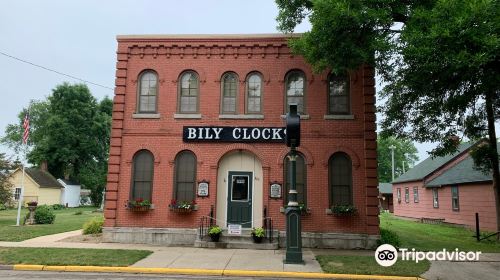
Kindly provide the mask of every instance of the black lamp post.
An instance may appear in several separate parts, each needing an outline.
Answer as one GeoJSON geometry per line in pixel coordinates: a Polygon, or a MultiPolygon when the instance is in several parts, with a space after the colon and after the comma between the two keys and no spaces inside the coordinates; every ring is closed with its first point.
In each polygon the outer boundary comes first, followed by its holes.
{"type": "Polygon", "coordinates": [[[297,104],[290,104],[290,110],[286,117],[286,143],[289,148],[290,146],[290,152],[288,156],[289,162],[291,163],[289,201],[286,210],[286,253],[284,262],[288,264],[300,264],[304,263],[302,256],[301,224],[301,214],[297,200],[296,177],[296,157],[297,159],[296,147],[300,146],[300,117],[297,113],[297,104]]]}

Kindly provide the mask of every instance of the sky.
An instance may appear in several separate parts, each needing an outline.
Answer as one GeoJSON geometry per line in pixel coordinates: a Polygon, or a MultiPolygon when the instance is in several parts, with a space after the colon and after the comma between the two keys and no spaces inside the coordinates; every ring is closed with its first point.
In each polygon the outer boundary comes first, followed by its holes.
{"type": "MultiPolygon", "coordinates": [[[[8,0],[2,2],[0,13],[0,52],[63,73],[104,86],[88,85],[94,96],[99,100],[106,96],[113,97],[113,88],[115,76],[116,56],[116,35],[133,34],[217,34],[278,33],[275,17],[279,13],[273,0],[193,0],[189,1],[117,0],[48,0],[42,1],[8,0]]],[[[33,100],[42,100],[49,95],[55,86],[64,82],[76,83],[80,81],[45,70],[30,65],[0,54],[0,94],[2,102],[0,117],[0,137],[4,135],[6,125],[17,122],[17,114],[33,100]]],[[[427,157],[426,151],[430,151],[435,145],[428,143],[421,144],[415,143],[421,160],[427,157]]],[[[306,22],[296,28],[295,32],[304,32],[310,29],[310,24],[306,22]]],[[[0,151],[15,157],[15,153],[0,144],[0,151]]]]}

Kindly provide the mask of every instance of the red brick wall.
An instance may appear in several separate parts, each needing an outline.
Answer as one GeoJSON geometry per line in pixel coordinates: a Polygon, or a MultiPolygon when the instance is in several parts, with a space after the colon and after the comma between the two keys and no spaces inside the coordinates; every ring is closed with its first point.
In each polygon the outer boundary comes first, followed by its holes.
{"type": "Polygon", "coordinates": [[[155,38],[145,39],[119,38],[110,158],[105,212],[106,226],[147,227],[197,227],[200,216],[209,214],[211,205],[216,205],[217,168],[220,158],[230,150],[241,149],[251,151],[261,160],[263,168],[264,205],[269,216],[273,218],[277,229],[284,229],[284,215],[278,211],[284,200],[269,200],[269,183],[274,181],[283,182],[283,157],[288,149],[282,144],[262,143],[240,144],[214,143],[193,144],[182,142],[182,127],[186,125],[209,126],[284,126],[284,78],[287,72],[293,69],[300,69],[306,74],[306,112],[311,118],[302,122],[302,141],[299,150],[305,155],[307,166],[307,198],[311,214],[303,217],[303,230],[310,232],[342,232],[378,234],[378,226],[376,154],[374,70],[365,66],[351,74],[351,106],[354,120],[325,120],[327,99],[327,73],[315,74],[302,58],[291,54],[282,36],[272,36],[267,38],[155,38]],[[225,71],[232,71],[238,74],[240,80],[238,102],[239,113],[244,114],[245,78],[251,71],[259,71],[264,76],[263,91],[263,120],[220,120],[220,78],[225,71]],[[185,149],[191,150],[198,156],[197,181],[204,179],[210,181],[210,197],[204,199],[196,198],[200,210],[189,214],[172,213],[168,208],[173,192],[173,162],[176,154],[185,149]],[[328,181],[328,159],[336,151],[346,152],[353,161],[353,182],[354,202],[360,212],[356,217],[341,218],[326,214],[325,209],[329,208],[328,181]],[[140,214],[131,212],[124,207],[129,197],[132,156],[140,149],[149,149],[155,156],[153,195],[154,210],[140,214]],[[200,75],[200,107],[201,119],[173,119],[177,106],[177,79],[184,70],[194,70],[200,75]],[[155,70],[159,77],[158,106],[159,119],[133,119],[132,115],[136,110],[137,83],[138,75],[145,69],[155,70]]]}
{"type": "Polygon", "coordinates": [[[421,182],[408,182],[408,183],[393,184],[394,210],[394,214],[398,216],[417,218],[428,218],[445,219],[445,222],[449,223],[465,225],[475,228],[475,212],[479,213],[480,221],[480,229],[485,230],[496,231],[496,214],[493,187],[491,183],[482,183],[458,185],[459,193],[459,211],[452,211],[451,187],[447,186],[438,189],[439,204],[439,208],[434,208],[433,203],[432,188],[423,188],[421,182]],[[414,204],[413,197],[413,187],[418,187],[419,195],[419,202],[414,204]],[[406,203],[404,197],[404,190],[407,186],[410,191],[410,202],[406,203]],[[401,204],[397,200],[397,188],[401,188],[401,204]]]}

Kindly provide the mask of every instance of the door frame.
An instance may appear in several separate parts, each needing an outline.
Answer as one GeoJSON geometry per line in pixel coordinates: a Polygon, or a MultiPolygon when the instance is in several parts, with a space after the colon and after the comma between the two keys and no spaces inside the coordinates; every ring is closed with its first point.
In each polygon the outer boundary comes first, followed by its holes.
{"type": "Polygon", "coordinates": [[[254,212],[254,197],[255,193],[254,188],[254,173],[253,171],[243,170],[228,170],[225,178],[226,178],[227,182],[226,183],[226,195],[225,202],[226,200],[225,215],[225,226],[227,229],[228,225],[228,215],[229,201],[229,197],[231,194],[229,187],[229,175],[231,172],[235,172],[246,173],[250,174],[249,179],[251,180],[252,184],[252,192],[251,197],[252,201],[251,210],[251,223],[250,228],[254,228],[253,210],[254,212]]]}

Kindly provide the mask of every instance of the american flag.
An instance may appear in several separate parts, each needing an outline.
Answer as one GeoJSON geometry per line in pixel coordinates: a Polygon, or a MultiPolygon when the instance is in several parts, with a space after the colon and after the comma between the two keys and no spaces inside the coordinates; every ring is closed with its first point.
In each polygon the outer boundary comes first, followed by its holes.
{"type": "Polygon", "coordinates": [[[29,116],[28,112],[25,116],[23,124],[24,129],[23,138],[23,143],[26,144],[29,137],[29,131],[30,127],[29,120],[29,116]]]}

